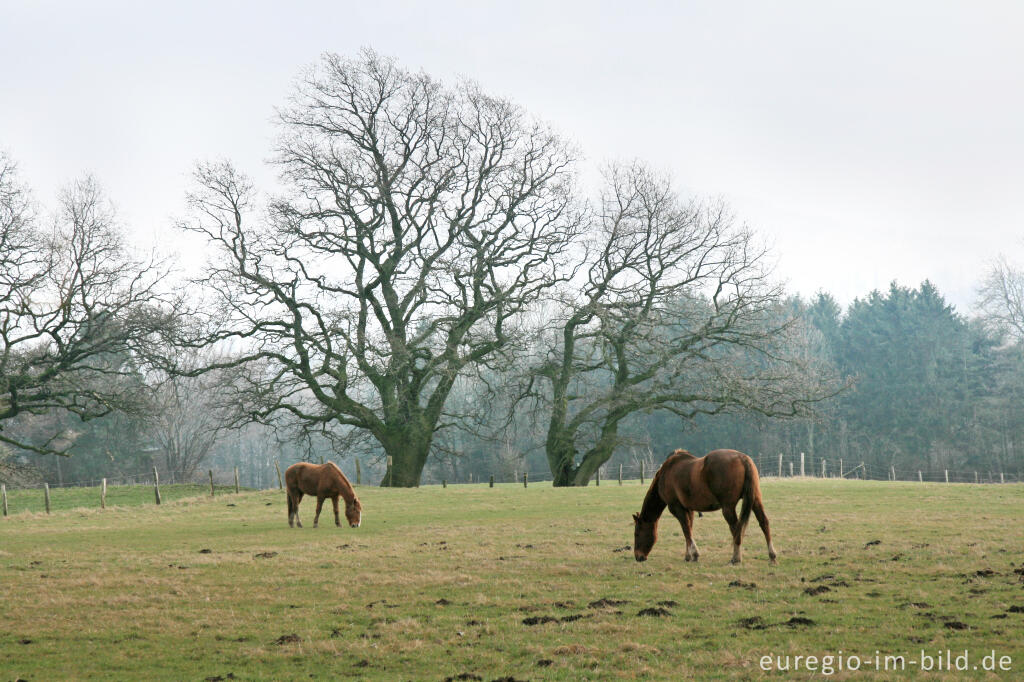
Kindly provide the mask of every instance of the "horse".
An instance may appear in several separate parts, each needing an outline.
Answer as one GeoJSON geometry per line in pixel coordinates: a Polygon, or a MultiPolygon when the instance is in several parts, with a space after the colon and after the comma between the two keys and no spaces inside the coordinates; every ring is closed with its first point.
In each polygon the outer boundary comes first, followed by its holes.
{"type": "Polygon", "coordinates": [[[351,528],[359,528],[361,521],[361,505],[350,482],[333,461],[318,465],[306,462],[299,462],[288,467],[285,473],[285,480],[288,508],[289,527],[302,527],[298,514],[298,508],[304,494],[316,495],[317,499],[316,513],[314,519],[314,528],[318,527],[318,522],[324,500],[330,497],[332,501],[336,525],[340,528],[339,504],[338,499],[339,495],[345,499],[345,516],[351,528]]]}
{"type": "Polygon", "coordinates": [[[714,450],[699,459],[684,449],[677,449],[669,455],[654,476],[639,513],[634,515],[634,555],[637,562],[645,561],[656,541],[658,520],[666,506],[680,522],[687,543],[685,561],[698,561],[699,553],[692,537],[693,513],[720,510],[731,529],[733,542],[733,556],[730,563],[737,564],[741,562],[741,541],[752,510],[766,538],[770,562],[774,565],[777,557],[771,538],[768,519],[763,508],[757,469],[750,457],[738,451],[725,449],[714,450]],[[734,508],[741,498],[743,502],[739,518],[734,508]]]}

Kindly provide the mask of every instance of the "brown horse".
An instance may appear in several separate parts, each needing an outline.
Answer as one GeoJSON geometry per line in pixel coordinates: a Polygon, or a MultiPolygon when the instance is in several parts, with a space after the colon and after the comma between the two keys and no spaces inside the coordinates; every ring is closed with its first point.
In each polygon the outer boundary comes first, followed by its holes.
{"type": "Polygon", "coordinates": [[[687,543],[685,561],[697,561],[700,555],[692,538],[693,513],[720,509],[731,530],[733,541],[733,564],[741,562],[741,542],[752,509],[765,536],[771,563],[776,564],[776,554],[772,544],[768,521],[762,503],[757,469],[750,457],[735,450],[715,450],[700,459],[681,449],[677,449],[669,455],[654,476],[639,514],[634,514],[634,554],[637,561],[645,561],[656,541],[658,520],[666,506],[680,522],[687,543]],[[734,507],[741,498],[743,504],[738,518],[734,507]]]}
{"type": "Polygon", "coordinates": [[[318,522],[324,500],[330,497],[332,501],[336,525],[340,527],[339,504],[338,499],[339,495],[346,500],[345,516],[350,526],[357,529],[361,522],[361,505],[349,481],[333,462],[318,465],[306,462],[300,462],[289,466],[285,473],[285,482],[287,494],[289,526],[302,528],[298,515],[298,508],[304,494],[317,496],[316,513],[314,519],[314,528],[318,527],[318,522]]]}

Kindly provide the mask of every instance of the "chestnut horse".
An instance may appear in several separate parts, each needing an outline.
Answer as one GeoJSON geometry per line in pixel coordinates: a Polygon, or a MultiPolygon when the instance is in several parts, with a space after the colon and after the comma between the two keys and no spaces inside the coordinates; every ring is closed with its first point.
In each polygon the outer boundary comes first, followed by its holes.
{"type": "Polygon", "coordinates": [[[288,467],[285,473],[285,483],[287,495],[289,526],[302,528],[298,515],[298,508],[304,494],[317,496],[316,513],[314,519],[314,528],[318,527],[318,522],[324,500],[329,497],[332,501],[336,525],[341,526],[339,514],[339,495],[346,500],[345,516],[350,526],[354,528],[359,527],[361,520],[361,505],[350,483],[338,467],[332,462],[318,465],[306,462],[299,462],[288,467]]]}
{"type": "Polygon", "coordinates": [[[700,459],[685,450],[678,449],[671,453],[653,477],[639,514],[634,514],[634,553],[636,561],[645,561],[656,541],[658,520],[666,506],[680,522],[687,543],[685,561],[698,561],[699,553],[692,538],[693,512],[714,511],[720,509],[731,530],[733,541],[733,555],[731,563],[736,564],[741,562],[741,541],[752,510],[766,538],[771,563],[776,564],[776,554],[772,544],[768,521],[762,503],[757,469],[750,457],[735,450],[714,450],[700,459]],[[742,499],[743,503],[738,518],[735,509],[736,503],[742,499]]]}

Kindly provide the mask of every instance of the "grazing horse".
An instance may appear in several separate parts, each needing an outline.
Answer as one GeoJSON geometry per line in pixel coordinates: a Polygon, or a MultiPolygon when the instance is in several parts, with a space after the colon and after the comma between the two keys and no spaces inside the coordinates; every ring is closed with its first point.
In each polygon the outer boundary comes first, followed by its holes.
{"type": "Polygon", "coordinates": [[[289,526],[302,528],[298,515],[298,508],[304,494],[317,496],[316,513],[314,519],[314,528],[318,527],[318,522],[324,500],[329,497],[332,501],[336,525],[340,527],[339,504],[338,499],[339,495],[346,500],[345,516],[350,526],[354,528],[359,527],[361,520],[361,505],[349,481],[333,462],[318,465],[306,462],[300,462],[289,466],[285,473],[285,481],[287,496],[289,526]]]}
{"type": "Polygon", "coordinates": [[[736,564],[741,562],[741,541],[752,510],[765,536],[771,563],[776,564],[776,553],[772,544],[768,521],[762,503],[757,469],[750,457],[735,450],[715,450],[699,459],[681,448],[671,453],[653,477],[639,514],[634,514],[634,553],[636,561],[645,561],[656,541],[658,520],[666,506],[680,523],[687,542],[685,561],[698,561],[699,553],[692,537],[693,512],[721,510],[731,530],[733,541],[733,555],[731,563],[736,564]],[[741,498],[743,502],[739,518],[734,508],[741,498]]]}

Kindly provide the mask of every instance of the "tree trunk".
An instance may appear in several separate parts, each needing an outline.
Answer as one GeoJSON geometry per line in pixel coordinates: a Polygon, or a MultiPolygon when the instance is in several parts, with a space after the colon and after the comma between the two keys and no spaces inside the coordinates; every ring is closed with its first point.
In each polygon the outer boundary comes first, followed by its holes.
{"type": "Polygon", "coordinates": [[[622,417],[613,412],[606,419],[601,430],[601,435],[597,442],[584,456],[582,460],[576,468],[571,485],[576,486],[587,486],[601,465],[611,459],[617,440],[618,423],[622,417]]]}
{"type": "Polygon", "coordinates": [[[575,485],[574,480],[576,471],[575,462],[575,450],[572,438],[562,429],[550,427],[546,447],[546,454],[553,479],[553,486],[562,487],[575,485]]]}
{"type": "Polygon", "coordinates": [[[612,457],[612,448],[596,447],[588,453],[576,468],[573,476],[571,485],[584,487],[588,485],[590,480],[601,466],[612,457]]]}
{"type": "Polygon", "coordinates": [[[428,456],[433,436],[433,430],[429,428],[418,429],[412,426],[402,428],[384,444],[386,453],[390,458],[390,463],[380,484],[381,487],[418,487],[428,456]]]}

